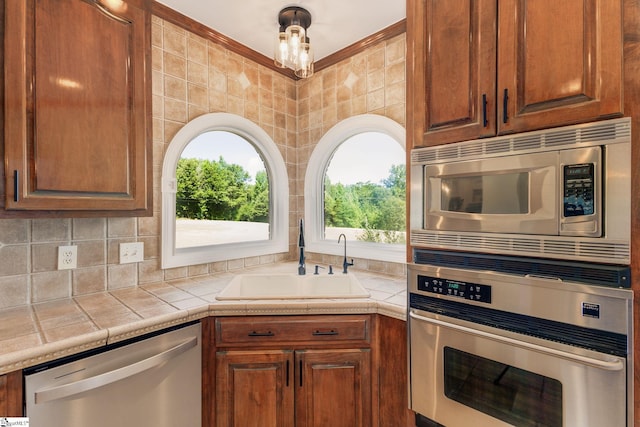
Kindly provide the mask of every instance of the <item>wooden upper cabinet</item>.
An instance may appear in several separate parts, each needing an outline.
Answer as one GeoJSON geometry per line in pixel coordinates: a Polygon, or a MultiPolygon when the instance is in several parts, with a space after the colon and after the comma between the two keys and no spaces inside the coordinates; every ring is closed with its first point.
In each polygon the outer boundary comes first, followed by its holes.
{"type": "Polygon", "coordinates": [[[498,85],[498,133],[508,133],[576,123],[621,115],[623,109],[622,46],[622,0],[499,0],[498,85]],[[504,103],[505,89],[507,93],[506,111],[500,104],[504,103]]]}
{"type": "Polygon", "coordinates": [[[488,1],[450,0],[426,0],[424,16],[426,31],[424,35],[424,55],[425,95],[424,106],[425,142],[451,139],[456,141],[494,135],[496,131],[495,108],[495,86],[496,66],[495,62],[496,42],[496,7],[495,0],[488,1]]]}
{"type": "Polygon", "coordinates": [[[5,100],[4,105],[5,209],[10,210],[84,212],[105,213],[116,211],[118,215],[150,215],[152,191],[150,112],[150,15],[136,1],[114,2],[95,0],[26,0],[5,2],[4,47],[5,100]]]}
{"type": "Polygon", "coordinates": [[[407,82],[407,127],[410,146],[427,146],[582,122],[621,115],[622,109],[622,21],[621,0],[478,0],[407,0],[407,82]]]}

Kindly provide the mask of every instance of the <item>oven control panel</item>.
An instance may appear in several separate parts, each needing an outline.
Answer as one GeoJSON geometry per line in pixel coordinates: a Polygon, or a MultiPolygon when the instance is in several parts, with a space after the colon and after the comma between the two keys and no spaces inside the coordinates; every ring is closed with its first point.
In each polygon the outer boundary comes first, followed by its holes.
{"type": "Polygon", "coordinates": [[[563,191],[564,203],[564,217],[593,215],[595,212],[595,203],[594,190],[595,182],[594,163],[586,164],[573,164],[564,166],[564,187],[563,191]]]}
{"type": "Polygon", "coordinates": [[[477,284],[456,280],[420,275],[418,275],[418,290],[438,294],[486,303],[491,303],[491,285],[477,284]]]}

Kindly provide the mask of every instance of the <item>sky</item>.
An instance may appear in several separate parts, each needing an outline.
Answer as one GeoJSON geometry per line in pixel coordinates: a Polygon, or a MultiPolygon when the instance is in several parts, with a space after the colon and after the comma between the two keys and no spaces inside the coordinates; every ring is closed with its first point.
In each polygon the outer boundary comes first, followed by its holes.
{"type": "MultiPolygon", "coordinates": [[[[334,155],[327,170],[327,174],[333,184],[340,182],[345,185],[368,181],[377,184],[389,176],[390,165],[405,164],[405,152],[403,147],[388,135],[376,132],[367,132],[353,136],[339,146],[334,155]]],[[[218,160],[220,156],[228,163],[237,164],[241,166],[254,178],[257,172],[265,169],[263,162],[254,147],[242,137],[226,131],[212,131],[200,135],[192,140],[183,151],[181,157],[214,160],[218,160]]]]}
{"type": "Polygon", "coordinates": [[[241,165],[254,179],[257,172],[266,170],[264,164],[255,148],[247,141],[243,138],[230,132],[222,131],[214,131],[204,133],[195,138],[186,146],[181,155],[182,158],[192,158],[214,160],[218,160],[221,156],[227,163],[241,165]]]}
{"type": "Polygon", "coordinates": [[[340,145],[334,154],[326,173],[332,183],[341,183],[347,185],[368,181],[377,185],[382,179],[388,178],[391,165],[405,164],[405,152],[403,147],[388,135],[376,132],[368,132],[353,136],[340,145]]]}

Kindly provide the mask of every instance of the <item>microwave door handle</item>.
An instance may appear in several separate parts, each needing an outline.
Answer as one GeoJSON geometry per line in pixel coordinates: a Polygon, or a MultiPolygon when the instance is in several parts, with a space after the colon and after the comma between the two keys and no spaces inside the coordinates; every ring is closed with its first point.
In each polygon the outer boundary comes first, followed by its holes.
{"type": "Polygon", "coordinates": [[[192,337],[165,351],[147,358],[107,372],[71,383],[59,386],[36,391],[34,394],[34,400],[36,404],[43,403],[48,401],[57,400],[95,389],[135,375],[163,364],[192,348],[196,346],[198,341],[197,337],[192,337]]]}
{"type": "Polygon", "coordinates": [[[478,336],[499,342],[538,352],[544,354],[569,360],[601,369],[611,371],[619,371],[624,369],[624,365],[621,359],[609,361],[605,361],[566,352],[559,350],[517,340],[487,332],[474,329],[463,326],[425,317],[410,311],[409,316],[414,319],[425,322],[452,329],[465,333],[478,336]]]}

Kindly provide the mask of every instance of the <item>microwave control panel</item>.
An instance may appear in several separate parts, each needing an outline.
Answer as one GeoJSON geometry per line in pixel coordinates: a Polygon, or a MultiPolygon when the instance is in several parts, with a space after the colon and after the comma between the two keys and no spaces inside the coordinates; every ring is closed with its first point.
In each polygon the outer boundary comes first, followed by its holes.
{"type": "Polygon", "coordinates": [[[564,217],[571,217],[593,215],[595,212],[595,168],[593,163],[585,164],[564,165],[563,199],[564,209],[564,217]]]}
{"type": "Polygon", "coordinates": [[[418,275],[418,290],[453,297],[486,303],[491,303],[491,285],[476,284],[457,280],[418,275]]]}

